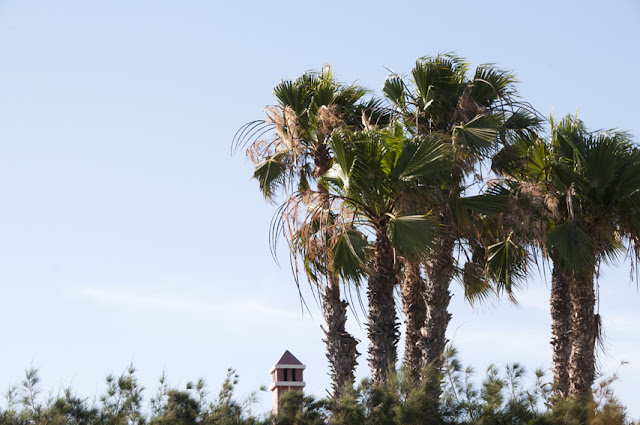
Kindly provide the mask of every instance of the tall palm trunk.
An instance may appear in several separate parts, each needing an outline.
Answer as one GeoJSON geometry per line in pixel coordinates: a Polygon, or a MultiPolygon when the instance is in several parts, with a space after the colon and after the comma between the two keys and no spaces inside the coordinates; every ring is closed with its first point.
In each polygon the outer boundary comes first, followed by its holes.
{"type": "Polygon", "coordinates": [[[568,372],[569,384],[569,396],[588,399],[595,375],[595,346],[598,333],[598,324],[597,317],[594,313],[595,299],[595,294],[593,280],[593,274],[575,278],[570,283],[571,306],[573,311],[572,324],[572,347],[569,362],[568,372]]]}
{"type": "Polygon", "coordinates": [[[354,385],[355,380],[354,371],[357,364],[356,359],[359,354],[356,348],[358,340],[345,331],[347,302],[340,299],[339,280],[331,274],[328,278],[329,284],[322,290],[322,299],[323,313],[327,326],[327,330],[323,330],[325,334],[326,355],[330,365],[333,393],[334,398],[339,399],[344,388],[354,385]]]}
{"type": "MultiPolygon", "coordinates": [[[[341,299],[338,276],[329,268],[327,279],[329,284],[322,290],[322,307],[327,329],[323,330],[325,334],[326,354],[331,372],[333,396],[339,398],[345,386],[353,386],[355,382],[355,377],[354,373],[357,362],[358,353],[356,348],[358,340],[347,332],[345,327],[347,316],[347,302],[341,299]]],[[[322,175],[328,171],[330,164],[330,158],[328,150],[324,143],[320,143],[314,155],[315,165],[314,173],[317,182],[322,175]]],[[[317,189],[321,195],[328,199],[328,192],[326,188],[319,185],[317,189]]]]}
{"type": "Polygon", "coordinates": [[[568,279],[563,274],[558,265],[554,262],[552,274],[551,291],[551,298],[550,298],[552,322],[552,336],[551,343],[553,350],[553,371],[554,381],[556,388],[556,395],[560,397],[567,397],[569,389],[569,380],[568,369],[571,351],[571,326],[572,328],[570,285],[568,279]]]}
{"type": "MultiPolygon", "coordinates": [[[[453,276],[454,264],[453,253],[455,241],[454,230],[445,224],[444,231],[436,249],[435,257],[427,264],[426,271],[427,276],[426,287],[426,293],[427,315],[425,325],[424,360],[425,364],[433,368],[433,372],[437,372],[442,368],[443,355],[447,341],[445,332],[452,316],[447,312],[451,297],[449,287],[453,276]]],[[[439,399],[441,392],[440,385],[433,385],[433,390],[430,397],[435,401],[439,399]]]]}
{"type": "Polygon", "coordinates": [[[394,369],[397,359],[397,345],[399,337],[399,326],[396,313],[393,292],[397,281],[397,277],[393,251],[387,234],[388,218],[384,217],[376,228],[376,241],[372,268],[368,281],[369,320],[367,324],[368,336],[370,340],[369,353],[369,363],[372,375],[372,381],[379,384],[385,382],[389,370],[394,369]]]}
{"type": "Polygon", "coordinates": [[[405,265],[405,274],[402,289],[402,298],[406,324],[406,331],[404,363],[409,372],[414,379],[419,379],[422,366],[423,338],[421,334],[421,330],[425,323],[426,319],[425,284],[423,277],[421,275],[420,264],[407,261],[405,265]]]}

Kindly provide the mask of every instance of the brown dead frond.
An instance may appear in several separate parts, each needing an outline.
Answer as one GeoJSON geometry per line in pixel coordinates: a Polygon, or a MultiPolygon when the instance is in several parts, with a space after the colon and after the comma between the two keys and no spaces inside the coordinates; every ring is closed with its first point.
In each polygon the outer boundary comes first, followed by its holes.
{"type": "Polygon", "coordinates": [[[308,191],[291,197],[279,208],[272,224],[272,246],[274,250],[279,237],[284,237],[290,247],[292,268],[297,280],[302,270],[302,265],[310,283],[319,284],[325,280],[333,268],[332,259],[330,253],[338,238],[342,234],[353,229],[352,216],[341,200],[336,198],[329,198],[326,194],[313,191],[308,191]]]}
{"type": "Polygon", "coordinates": [[[460,96],[453,117],[452,122],[469,122],[475,117],[484,113],[486,109],[478,104],[466,91],[460,96]]]}
{"type": "Polygon", "coordinates": [[[551,216],[555,218],[559,216],[559,202],[556,196],[555,196],[551,194],[546,194],[544,198],[544,204],[546,209],[550,214],[551,212],[551,216]]]}
{"type": "Polygon", "coordinates": [[[294,144],[294,138],[297,138],[297,128],[294,121],[291,117],[292,111],[288,112],[277,106],[267,106],[265,110],[266,117],[264,121],[264,126],[275,132],[275,136],[270,138],[257,138],[246,148],[246,156],[252,163],[257,164],[269,158],[273,157],[280,152],[289,151],[295,155],[294,144]]]}
{"type": "Polygon", "coordinates": [[[265,107],[265,112],[266,116],[265,123],[283,126],[285,125],[285,119],[282,108],[278,106],[272,106],[274,105],[265,107]]]}
{"type": "Polygon", "coordinates": [[[277,139],[261,139],[257,140],[248,147],[246,151],[246,156],[252,163],[256,165],[260,163],[266,159],[274,156],[278,152],[279,140],[277,139]]]}
{"type": "Polygon", "coordinates": [[[275,132],[279,139],[289,150],[296,151],[299,144],[299,129],[298,120],[295,112],[292,108],[288,106],[284,109],[278,106],[270,106],[265,109],[266,118],[265,122],[269,124],[273,124],[275,128],[275,132]]]}
{"type": "Polygon", "coordinates": [[[542,192],[539,186],[533,183],[525,182],[520,182],[518,190],[519,195],[525,196],[532,201],[538,203],[542,197],[542,192]]]}
{"type": "Polygon", "coordinates": [[[537,241],[544,241],[548,225],[547,221],[542,218],[548,214],[547,204],[551,202],[545,195],[539,186],[535,184],[526,182],[520,182],[515,189],[512,190],[508,205],[508,212],[504,217],[506,228],[521,236],[527,235],[537,241]]]}
{"type": "Polygon", "coordinates": [[[339,113],[337,105],[332,105],[328,106],[322,105],[319,109],[316,116],[317,124],[318,124],[319,140],[324,140],[325,137],[331,134],[334,129],[346,125],[340,113],[339,113]]]}

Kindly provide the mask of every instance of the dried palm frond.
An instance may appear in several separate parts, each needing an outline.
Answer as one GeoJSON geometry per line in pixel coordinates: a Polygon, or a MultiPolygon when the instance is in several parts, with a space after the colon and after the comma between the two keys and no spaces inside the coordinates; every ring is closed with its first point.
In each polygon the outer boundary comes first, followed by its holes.
{"type": "Polygon", "coordinates": [[[298,120],[296,115],[292,108],[288,106],[284,108],[277,106],[270,106],[265,109],[266,116],[265,123],[272,124],[275,128],[275,132],[284,145],[291,150],[296,150],[296,146],[299,145],[299,131],[298,120]]]}
{"type": "Polygon", "coordinates": [[[452,123],[463,122],[468,122],[477,116],[482,114],[486,112],[486,108],[483,107],[476,102],[470,95],[466,90],[459,98],[452,119],[452,123]]]}
{"type": "Polygon", "coordinates": [[[336,128],[344,126],[345,122],[338,110],[338,106],[334,104],[329,106],[323,105],[319,108],[316,117],[319,135],[318,140],[321,141],[327,136],[336,128]]]}

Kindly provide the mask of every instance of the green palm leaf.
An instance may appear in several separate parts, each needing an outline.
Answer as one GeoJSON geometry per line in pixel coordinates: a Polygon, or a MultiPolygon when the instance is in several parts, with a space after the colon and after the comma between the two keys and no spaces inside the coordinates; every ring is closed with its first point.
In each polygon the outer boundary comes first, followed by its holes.
{"type": "Polygon", "coordinates": [[[321,184],[329,183],[337,187],[343,192],[347,193],[350,189],[350,174],[355,160],[355,156],[353,150],[342,133],[338,131],[334,131],[331,140],[331,147],[334,154],[334,164],[320,180],[321,184]]]}
{"type": "Polygon", "coordinates": [[[365,270],[367,255],[368,242],[362,234],[355,232],[345,232],[337,235],[331,252],[334,269],[343,279],[347,281],[358,282],[365,274],[365,270]]]}
{"type": "Polygon", "coordinates": [[[633,196],[640,191],[640,150],[634,149],[629,152],[627,159],[617,183],[616,189],[620,194],[621,197],[633,196]]]}
{"type": "Polygon", "coordinates": [[[275,155],[277,156],[270,157],[261,162],[255,167],[253,177],[254,179],[258,180],[259,185],[265,199],[272,200],[276,191],[284,182],[287,169],[287,165],[281,161],[282,155],[275,155]]]}
{"type": "Polygon", "coordinates": [[[444,142],[440,136],[434,133],[421,138],[415,141],[408,141],[405,143],[392,174],[405,181],[420,179],[426,180],[435,176],[447,170],[450,164],[448,160],[449,147],[444,142]]]}
{"type": "Polygon", "coordinates": [[[564,222],[556,227],[547,234],[546,243],[551,250],[554,261],[559,260],[567,271],[587,271],[592,270],[595,265],[594,248],[593,241],[588,233],[579,225],[572,225],[568,222],[564,222]]]}
{"type": "Polygon", "coordinates": [[[541,119],[533,112],[524,108],[518,108],[516,111],[509,115],[504,124],[504,129],[515,130],[517,134],[522,134],[522,132],[532,135],[537,131],[541,129],[541,119]]]}
{"type": "Polygon", "coordinates": [[[305,85],[292,81],[287,80],[283,81],[274,88],[274,94],[283,108],[289,107],[293,110],[300,121],[306,124],[307,118],[307,111],[311,101],[311,97],[305,85]]]}
{"type": "Polygon", "coordinates": [[[396,216],[388,213],[391,219],[389,223],[388,234],[390,240],[394,248],[403,256],[411,260],[417,260],[425,257],[433,247],[438,228],[438,223],[431,215],[412,215],[396,216]]]}
{"type": "Polygon", "coordinates": [[[453,140],[471,152],[482,154],[487,154],[494,146],[497,136],[500,123],[499,117],[489,114],[484,114],[475,117],[471,121],[455,126],[453,130],[453,140]]]}
{"type": "Polygon", "coordinates": [[[510,294],[515,286],[526,278],[526,252],[512,240],[512,234],[504,240],[488,247],[487,252],[486,269],[492,280],[498,284],[498,289],[504,290],[510,294]]]}
{"type": "Polygon", "coordinates": [[[585,176],[584,184],[586,184],[585,191],[592,190],[599,196],[604,195],[612,181],[616,178],[622,165],[621,162],[624,146],[620,146],[615,139],[611,139],[600,136],[593,139],[588,140],[589,146],[585,153],[585,163],[588,164],[584,172],[585,176]]]}
{"type": "Polygon", "coordinates": [[[386,97],[390,100],[393,105],[401,110],[405,108],[405,86],[402,78],[396,75],[392,75],[387,78],[384,83],[382,91],[386,97]]]}
{"type": "Polygon", "coordinates": [[[460,197],[460,204],[465,210],[469,210],[481,214],[489,216],[507,212],[509,207],[510,192],[506,187],[496,185],[480,195],[464,197],[460,197]]]}
{"type": "Polygon", "coordinates": [[[515,80],[513,75],[505,71],[496,68],[490,64],[478,66],[472,84],[471,95],[476,102],[485,107],[489,107],[495,100],[503,99],[513,94],[513,84],[515,80]]]}

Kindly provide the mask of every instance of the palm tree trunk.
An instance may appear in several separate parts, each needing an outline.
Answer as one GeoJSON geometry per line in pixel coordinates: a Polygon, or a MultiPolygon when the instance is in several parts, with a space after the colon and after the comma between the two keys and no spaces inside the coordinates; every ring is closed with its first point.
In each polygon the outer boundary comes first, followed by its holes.
{"type": "MultiPolygon", "coordinates": [[[[453,254],[455,235],[452,229],[445,227],[442,237],[437,245],[435,258],[427,264],[426,271],[427,276],[426,287],[426,294],[427,314],[424,332],[425,336],[424,345],[424,362],[432,368],[434,372],[439,372],[441,368],[443,359],[442,357],[447,343],[446,332],[451,316],[448,312],[448,307],[451,297],[449,287],[453,276],[454,264],[453,254]]],[[[431,397],[434,401],[438,400],[441,393],[440,385],[433,385],[434,389],[431,393],[431,397]]]]}
{"type": "Polygon", "coordinates": [[[388,219],[384,218],[376,230],[376,242],[372,268],[368,282],[369,319],[367,326],[368,336],[370,340],[369,353],[369,363],[372,375],[372,380],[376,385],[385,382],[390,369],[395,369],[397,358],[397,345],[399,337],[399,326],[396,313],[393,293],[397,278],[394,256],[389,239],[387,235],[388,219]]]}
{"type": "Polygon", "coordinates": [[[329,275],[329,284],[322,290],[322,299],[323,313],[327,326],[327,330],[323,330],[325,334],[326,354],[330,366],[333,392],[333,398],[339,399],[344,388],[353,386],[355,382],[354,370],[357,364],[356,359],[359,354],[356,348],[358,340],[345,331],[347,302],[340,299],[339,281],[335,275],[329,275]]]}
{"type": "Polygon", "coordinates": [[[421,275],[420,264],[407,261],[405,265],[405,275],[402,290],[402,298],[406,324],[406,330],[404,363],[413,379],[419,379],[422,366],[422,351],[423,339],[421,335],[421,330],[425,323],[426,319],[425,284],[423,277],[421,275]]]}
{"type": "Polygon", "coordinates": [[[552,274],[551,291],[551,296],[552,336],[551,343],[553,350],[553,371],[554,381],[556,388],[556,395],[563,398],[568,395],[569,385],[569,380],[568,369],[571,350],[571,328],[572,324],[571,315],[571,305],[570,288],[569,283],[561,271],[559,266],[554,262],[552,274]]]}
{"type": "Polygon", "coordinates": [[[590,392],[595,376],[595,345],[598,334],[598,327],[597,318],[594,313],[595,297],[593,274],[588,276],[578,277],[570,282],[571,305],[573,310],[572,325],[572,347],[569,362],[568,374],[569,382],[569,396],[586,399],[590,396],[590,392]]]}

